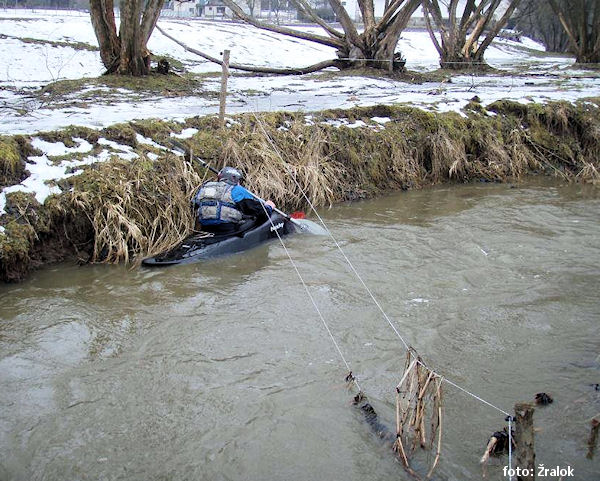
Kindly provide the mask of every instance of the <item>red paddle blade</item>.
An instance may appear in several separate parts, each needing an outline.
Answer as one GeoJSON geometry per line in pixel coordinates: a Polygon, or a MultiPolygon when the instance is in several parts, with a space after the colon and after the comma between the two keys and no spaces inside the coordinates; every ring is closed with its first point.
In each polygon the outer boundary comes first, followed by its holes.
{"type": "Polygon", "coordinates": [[[292,213],[290,217],[293,219],[304,219],[305,217],[305,213],[301,211],[296,211],[292,213]]]}

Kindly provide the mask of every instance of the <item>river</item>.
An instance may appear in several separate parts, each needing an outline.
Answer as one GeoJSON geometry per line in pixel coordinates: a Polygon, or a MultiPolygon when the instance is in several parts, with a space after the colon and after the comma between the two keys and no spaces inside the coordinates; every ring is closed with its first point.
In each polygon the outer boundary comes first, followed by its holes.
{"type": "MultiPolygon", "coordinates": [[[[344,382],[346,371],[342,360],[281,245],[275,241],[251,251],[213,261],[162,269],[59,265],[39,271],[23,284],[0,286],[0,480],[340,480],[349,481],[410,479],[385,442],[377,439],[354,407],[344,382]]],[[[600,393],[592,385],[600,382],[600,191],[591,187],[538,180],[512,185],[486,184],[438,187],[336,206],[321,213],[330,230],[402,337],[447,379],[509,413],[516,402],[531,400],[538,391],[551,394],[555,403],[535,409],[537,464],[574,469],[576,480],[598,480],[600,461],[586,458],[590,418],[600,412],[600,393]]],[[[342,353],[384,423],[392,429],[395,421],[394,389],[402,374],[405,352],[402,343],[328,237],[299,235],[285,238],[286,245],[342,353]]],[[[490,435],[506,426],[503,413],[446,383],[442,455],[434,480],[481,479],[480,459],[490,435]]],[[[507,456],[490,460],[487,480],[502,480],[507,456]]]]}

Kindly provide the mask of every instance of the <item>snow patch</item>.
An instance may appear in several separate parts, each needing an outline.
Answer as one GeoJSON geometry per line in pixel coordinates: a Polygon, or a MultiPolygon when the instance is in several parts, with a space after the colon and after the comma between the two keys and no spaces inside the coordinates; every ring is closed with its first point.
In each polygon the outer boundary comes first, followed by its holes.
{"type": "Polygon", "coordinates": [[[178,133],[171,133],[170,136],[176,138],[183,139],[187,139],[193,137],[197,132],[198,134],[198,129],[192,128],[185,128],[187,129],[183,129],[181,133],[177,134],[178,133]]]}
{"type": "Polygon", "coordinates": [[[391,121],[392,119],[388,117],[372,117],[371,120],[377,123],[381,124],[385,124],[391,121]]]}
{"type": "MultiPolygon", "coordinates": [[[[133,150],[132,146],[117,144],[119,143],[103,138],[98,139],[98,144],[103,145],[110,147],[115,150],[119,151],[118,156],[121,158],[128,160],[132,160],[138,157],[138,156],[133,150]]],[[[109,158],[111,154],[109,152],[108,156],[109,158]]]]}
{"type": "Polygon", "coordinates": [[[61,156],[74,153],[83,153],[91,151],[94,147],[84,139],[78,138],[73,138],[73,141],[77,143],[78,147],[66,147],[63,142],[49,142],[36,137],[32,139],[31,145],[35,148],[50,156],[61,156]]]}
{"type": "Polygon", "coordinates": [[[167,150],[165,147],[153,141],[152,139],[145,137],[138,133],[137,135],[136,133],[136,139],[138,143],[145,145],[149,145],[158,148],[162,150],[167,150]]]}
{"type": "MultiPolygon", "coordinates": [[[[6,214],[6,195],[15,192],[32,193],[40,204],[44,203],[48,196],[61,193],[61,189],[56,184],[61,180],[81,173],[81,167],[110,159],[115,153],[106,149],[95,155],[87,155],[81,160],[65,160],[58,163],[50,158],[75,153],[92,152],[93,146],[84,139],[78,138],[73,139],[78,145],[74,147],[68,147],[62,142],[49,142],[37,137],[32,139],[32,146],[41,151],[42,155],[29,157],[26,162],[26,168],[31,174],[19,184],[4,188],[0,194],[0,215],[6,214]]],[[[117,156],[129,160],[139,157],[130,146],[124,146],[109,140],[102,138],[97,142],[118,151],[117,156]]]]}

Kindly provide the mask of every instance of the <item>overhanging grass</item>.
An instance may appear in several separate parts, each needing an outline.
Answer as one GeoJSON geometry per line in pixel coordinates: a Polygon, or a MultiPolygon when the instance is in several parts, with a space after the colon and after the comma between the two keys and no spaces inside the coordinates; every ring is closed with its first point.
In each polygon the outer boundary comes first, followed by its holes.
{"type": "MultiPolygon", "coordinates": [[[[575,104],[560,102],[544,105],[499,101],[485,108],[475,100],[465,110],[465,116],[454,113],[437,114],[405,106],[379,106],[327,111],[312,114],[309,122],[304,114],[284,112],[237,115],[229,127],[221,128],[215,117],[193,117],[181,123],[148,120],[114,125],[99,132],[75,127],[42,135],[46,140],[72,142],[73,137],[85,138],[94,145],[102,136],[130,146],[141,156],[136,161],[126,161],[116,157],[105,163],[88,167],[85,172],[60,183],[65,193],[48,199],[43,207],[16,197],[8,203],[12,210],[0,220],[6,231],[0,238],[0,278],[8,280],[20,266],[24,271],[44,261],[41,254],[46,246],[67,239],[64,249],[77,237],[79,247],[89,241],[88,255],[95,262],[133,262],[174,245],[191,230],[194,221],[189,202],[193,193],[208,172],[197,163],[189,163],[154,146],[157,161],[146,157],[149,147],[136,142],[137,133],[166,146],[171,134],[192,126],[199,132],[184,142],[199,156],[217,169],[225,165],[236,166],[246,173],[246,185],[263,198],[271,198],[283,210],[306,209],[303,191],[317,207],[341,201],[373,196],[386,191],[416,188],[445,182],[494,181],[516,181],[529,174],[551,175],[568,182],[582,182],[600,185],[600,99],[589,99],[575,104]],[[362,120],[368,127],[354,128],[332,125],[332,120],[345,119],[347,124],[362,120]],[[383,125],[373,121],[373,116],[391,119],[383,125]]],[[[27,138],[7,137],[0,140],[13,161],[16,143],[22,158],[27,138]]]]}

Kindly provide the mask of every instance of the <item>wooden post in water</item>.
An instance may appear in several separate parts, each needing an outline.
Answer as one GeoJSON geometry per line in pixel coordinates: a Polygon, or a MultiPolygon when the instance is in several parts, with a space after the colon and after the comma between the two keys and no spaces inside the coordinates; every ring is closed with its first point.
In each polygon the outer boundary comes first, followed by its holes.
{"type": "Polygon", "coordinates": [[[533,417],[534,409],[533,405],[529,403],[518,403],[515,405],[516,423],[515,433],[516,453],[517,481],[535,481],[535,462],[534,439],[533,417]]]}
{"type": "Polygon", "coordinates": [[[591,427],[590,434],[588,440],[588,449],[587,458],[592,459],[594,455],[597,443],[598,436],[598,432],[600,427],[600,413],[590,420],[591,427]]]}
{"type": "Polygon", "coordinates": [[[222,71],[221,87],[220,98],[219,121],[220,126],[224,126],[224,122],[226,103],[228,74],[229,68],[230,50],[224,50],[223,54],[222,71]]]}

